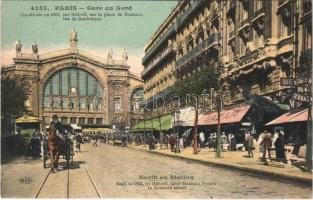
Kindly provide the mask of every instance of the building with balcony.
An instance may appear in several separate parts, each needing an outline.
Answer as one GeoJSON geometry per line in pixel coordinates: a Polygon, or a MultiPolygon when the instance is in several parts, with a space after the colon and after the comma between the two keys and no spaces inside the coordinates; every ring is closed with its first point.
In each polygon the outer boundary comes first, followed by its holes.
{"type": "MultiPolygon", "coordinates": [[[[303,58],[306,54],[307,60],[312,60],[312,33],[311,0],[282,0],[272,1],[262,0],[185,0],[180,1],[157,30],[145,48],[145,55],[143,59],[144,70],[141,75],[145,82],[144,88],[146,99],[152,98],[165,91],[177,82],[195,73],[200,72],[202,68],[216,67],[219,72],[219,89],[224,101],[224,110],[236,109],[247,104],[252,105],[248,115],[250,127],[241,127],[239,119],[239,130],[255,130],[256,127],[258,132],[264,129],[264,124],[288,109],[303,107],[309,102],[312,95],[307,95],[309,90],[307,85],[298,86],[285,84],[287,80],[302,79],[304,75],[310,75],[311,65],[304,70],[303,58]],[[296,87],[300,92],[295,91],[296,87]]],[[[308,76],[308,83],[313,77],[308,76]]],[[[208,92],[211,88],[206,88],[208,92]]]]}
{"type": "Polygon", "coordinates": [[[243,0],[232,0],[230,1],[220,1],[222,25],[223,29],[222,33],[222,41],[221,62],[223,69],[220,79],[226,104],[236,104],[244,101],[255,95],[262,95],[273,101],[289,105],[291,107],[295,107],[299,106],[304,102],[295,102],[288,93],[290,87],[280,83],[286,78],[297,78],[297,70],[300,66],[300,56],[307,50],[312,48],[311,5],[311,1],[305,1],[283,0],[271,1],[257,0],[253,1],[243,0]]]}
{"type": "Polygon", "coordinates": [[[217,61],[220,49],[220,22],[218,1],[204,1],[180,1],[177,5],[157,30],[145,47],[145,55],[142,60],[144,66],[144,70],[141,75],[144,82],[145,98],[150,99],[162,93],[174,85],[176,81],[184,79],[194,73],[201,71],[201,68],[210,66],[217,61]]]}
{"type": "Polygon", "coordinates": [[[70,34],[70,48],[46,53],[38,54],[38,48],[36,44],[32,44],[32,53],[26,53],[22,52],[22,45],[19,41],[16,45],[16,56],[14,62],[11,66],[5,66],[1,68],[2,77],[8,77],[13,78],[22,83],[27,96],[26,107],[31,114],[41,119],[47,124],[51,123],[52,116],[56,114],[63,124],[76,124],[87,127],[101,127],[115,125],[130,121],[130,113],[137,113],[135,105],[143,90],[143,80],[129,71],[130,66],[127,63],[127,57],[125,51],[120,60],[114,59],[110,50],[107,59],[93,55],[87,52],[77,48],[77,34],[74,30],[70,34]]]}

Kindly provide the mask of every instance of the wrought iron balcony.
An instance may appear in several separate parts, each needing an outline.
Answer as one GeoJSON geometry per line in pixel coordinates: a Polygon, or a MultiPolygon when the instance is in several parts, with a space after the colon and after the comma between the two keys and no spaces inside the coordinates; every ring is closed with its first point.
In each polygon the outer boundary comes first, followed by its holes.
{"type": "Polygon", "coordinates": [[[293,44],[293,38],[291,34],[290,36],[285,38],[286,39],[283,39],[277,43],[277,48],[280,49],[286,45],[291,44],[293,44]]]}
{"type": "Polygon", "coordinates": [[[142,77],[146,75],[147,73],[158,65],[169,55],[174,52],[175,52],[174,48],[172,46],[168,48],[163,52],[162,53],[155,61],[146,67],[142,73],[141,72],[142,77]]]}
{"type": "Polygon", "coordinates": [[[145,55],[142,60],[142,63],[146,63],[146,62],[159,48],[166,40],[167,39],[178,29],[185,24],[185,22],[189,17],[189,16],[200,8],[205,2],[205,0],[198,0],[194,2],[193,2],[186,12],[184,13],[177,19],[176,24],[177,25],[172,25],[160,38],[156,43],[145,55]]]}
{"type": "Polygon", "coordinates": [[[206,0],[198,0],[194,2],[193,2],[189,8],[188,8],[186,12],[181,15],[181,16],[177,19],[176,24],[178,30],[182,25],[184,25],[186,20],[191,16],[191,14],[198,10],[202,6],[205,1],[206,0]]]}
{"type": "Polygon", "coordinates": [[[255,50],[251,52],[246,54],[246,55],[243,56],[239,58],[239,62],[241,63],[245,63],[250,61],[254,59],[259,55],[259,51],[255,50]]]}
{"type": "Polygon", "coordinates": [[[312,4],[311,0],[304,0],[303,4],[302,5],[302,13],[300,17],[300,24],[301,24],[305,21],[310,21],[312,17],[312,4]]]}
{"type": "Polygon", "coordinates": [[[240,27],[241,27],[248,23],[249,21],[249,19],[247,18],[245,19],[240,22],[240,27]]]}
{"type": "Polygon", "coordinates": [[[263,13],[264,13],[264,7],[260,8],[259,10],[255,11],[254,16],[254,18],[258,16],[263,13]]]}
{"type": "Polygon", "coordinates": [[[151,56],[153,54],[158,50],[160,46],[165,43],[167,38],[168,39],[174,32],[175,34],[175,25],[173,25],[165,32],[167,33],[164,33],[156,43],[145,55],[142,60],[142,63],[145,63],[151,56]]]}
{"type": "Polygon", "coordinates": [[[205,40],[200,44],[195,47],[181,58],[182,59],[177,60],[176,65],[176,70],[180,68],[180,67],[184,65],[191,60],[195,58],[206,50],[211,47],[214,43],[219,41],[219,34],[217,33],[213,33],[215,34],[212,34],[205,40]]]}
{"type": "Polygon", "coordinates": [[[286,2],[287,1],[289,0],[279,0],[278,3],[278,5],[280,5],[286,2]]]}

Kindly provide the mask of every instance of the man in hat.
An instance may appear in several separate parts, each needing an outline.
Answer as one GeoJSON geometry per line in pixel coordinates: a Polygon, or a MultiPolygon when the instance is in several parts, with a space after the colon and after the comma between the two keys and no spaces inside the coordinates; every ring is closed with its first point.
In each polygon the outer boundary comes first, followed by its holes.
{"type": "Polygon", "coordinates": [[[63,130],[62,125],[58,120],[58,119],[57,115],[53,115],[52,119],[52,123],[51,121],[50,126],[53,125],[55,128],[57,132],[57,135],[63,138],[63,134],[64,134],[63,130]]]}
{"type": "Polygon", "coordinates": [[[260,145],[263,145],[264,149],[263,154],[263,158],[265,158],[266,154],[266,150],[268,153],[268,158],[271,159],[271,155],[270,152],[272,144],[272,142],[271,133],[269,133],[266,131],[264,131],[264,136],[262,142],[261,141],[260,145]]]}

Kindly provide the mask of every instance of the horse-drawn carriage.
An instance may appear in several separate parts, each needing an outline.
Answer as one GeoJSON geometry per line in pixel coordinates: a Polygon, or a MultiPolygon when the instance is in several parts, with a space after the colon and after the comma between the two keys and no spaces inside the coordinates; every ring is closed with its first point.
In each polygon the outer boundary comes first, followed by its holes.
{"type": "Polygon", "coordinates": [[[69,134],[60,134],[58,135],[54,132],[56,132],[54,128],[49,127],[49,132],[43,139],[43,167],[46,168],[47,166],[47,160],[51,159],[51,169],[53,170],[58,167],[59,156],[60,157],[66,160],[66,167],[69,168],[70,164],[70,162],[73,163],[74,150],[73,147],[73,141],[70,137],[69,134]]]}

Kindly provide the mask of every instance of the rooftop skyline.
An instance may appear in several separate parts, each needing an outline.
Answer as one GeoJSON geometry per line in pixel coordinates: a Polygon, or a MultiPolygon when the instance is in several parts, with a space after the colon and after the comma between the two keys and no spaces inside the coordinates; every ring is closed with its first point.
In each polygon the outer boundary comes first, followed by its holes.
{"type": "Polygon", "coordinates": [[[113,55],[114,59],[120,59],[124,47],[128,54],[128,63],[131,67],[131,71],[139,75],[143,68],[141,60],[144,54],[144,48],[153,34],[175,6],[178,1],[86,1],[77,1],[74,5],[72,1],[62,1],[62,3],[53,1],[3,1],[1,8],[3,13],[2,18],[1,57],[1,66],[13,63],[12,57],[15,57],[15,44],[18,39],[23,44],[22,53],[31,53],[31,44],[35,42],[38,46],[39,54],[61,49],[69,48],[69,32],[73,29],[78,32],[78,48],[105,58],[110,48],[113,49],[113,55]],[[117,10],[117,6],[126,7],[131,7],[131,10],[127,11],[129,14],[136,13],[142,14],[142,16],[124,16],[120,17],[116,16],[110,16],[104,17],[99,21],[63,21],[61,17],[44,17],[20,16],[23,14],[31,14],[45,13],[44,11],[33,11],[30,6],[45,6],[49,9],[46,13],[60,13],[62,16],[64,13],[88,13],[94,12],[104,14],[113,13],[105,9],[112,7],[117,10]],[[66,11],[62,10],[61,5],[64,8],[73,5],[77,6],[78,11],[66,11]],[[96,11],[91,11],[90,8],[102,8],[102,10],[96,11]],[[80,7],[84,10],[81,12],[80,7]]]}

